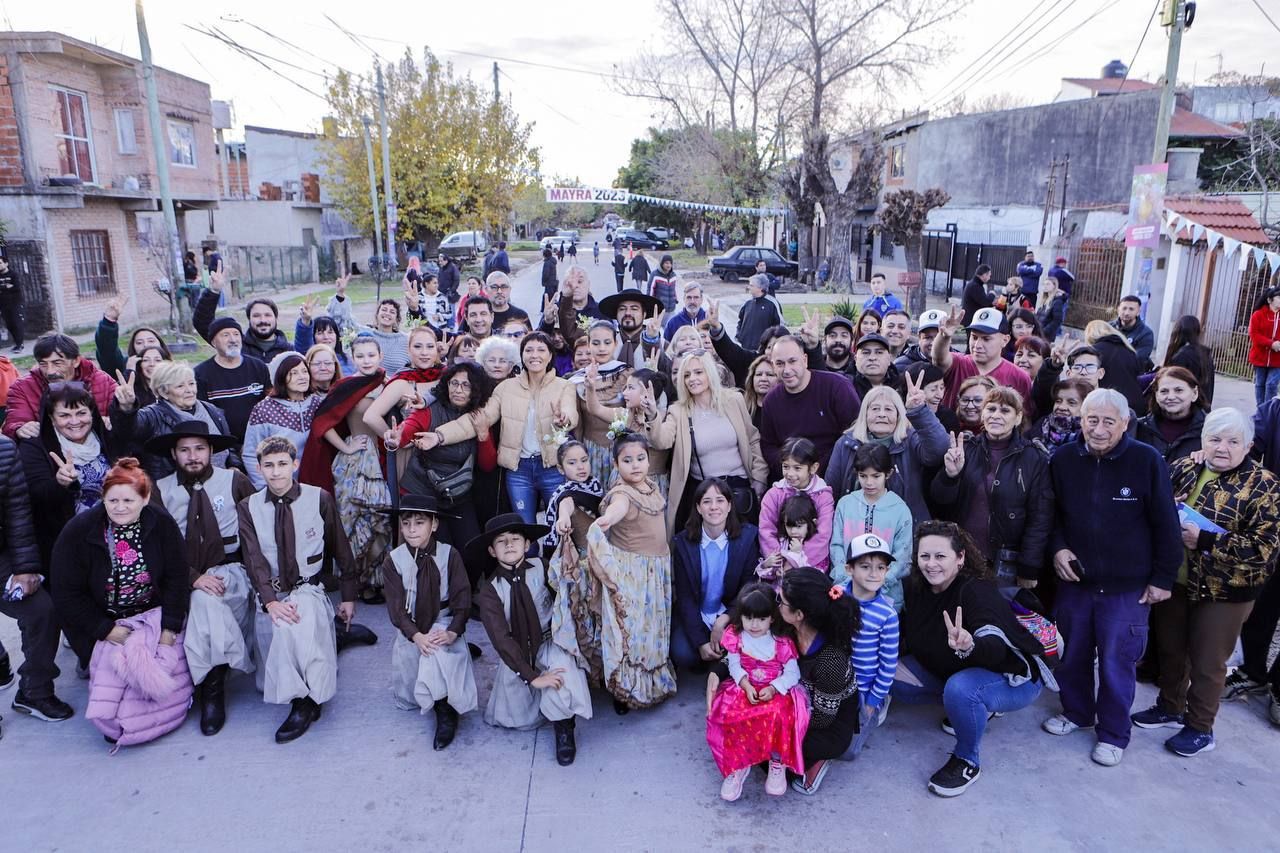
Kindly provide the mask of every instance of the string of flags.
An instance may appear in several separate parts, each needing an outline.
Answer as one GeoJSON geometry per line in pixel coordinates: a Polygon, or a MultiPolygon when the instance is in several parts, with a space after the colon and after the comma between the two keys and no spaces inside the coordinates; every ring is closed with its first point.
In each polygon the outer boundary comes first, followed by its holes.
{"type": "Polygon", "coordinates": [[[1229,259],[1239,252],[1238,269],[1243,272],[1248,268],[1248,260],[1252,257],[1257,267],[1261,267],[1264,262],[1268,263],[1272,272],[1280,271],[1280,252],[1273,251],[1231,238],[1192,220],[1184,215],[1166,208],[1164,212],[1165,224],[1165,233],[1172,239],[1176,240],[1179,232],[1184,229],[1189,231],[1193,243],[1203,239],[1211,250],[1221,241],[1224,259],[1229,259]]]}
{"type": "Polygon", "coordinates": [[[786,208],[757,208],[717,205],[654,197],[631,192],[629,196],[630,200],[652,204],[657,206],[711,212],[762,217],[787,215],[786,208]]]}

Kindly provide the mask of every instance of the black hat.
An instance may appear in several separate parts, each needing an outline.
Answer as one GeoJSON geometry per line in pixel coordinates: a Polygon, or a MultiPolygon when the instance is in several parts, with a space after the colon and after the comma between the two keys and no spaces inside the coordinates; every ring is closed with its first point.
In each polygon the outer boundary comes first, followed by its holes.
{"type": "Polygon", "coordinates": [[[876,343],[882,345],[887,351],[892,352],[892,348],[886,338],[879,334],[875,333],[870,333],[859,339],[855,345],[855,349],[860,349],[866,345],[872,343],[876,343]]]}
{"type": "Polygon", "coordinates": [[[469,541],[464,548],[464,558],[468,564],[475,562],[486,565],[490,564],[493,560],[487,550],[497,536],[511,532],[518,533],[531,541],[539,540],[550,532],[551,528],[545,525],[525,523],[518,513],[507,513],[495,516],[487,521],[483,533],[469,541]]]}
{"type": "Polygon", "coordinates": [[[208,426],[203,420],[187,420],[176,424],[168,433],[154,437],[146,442],[144,446],[147,452],[160,457],[168,457],[179,439],[187,437],[203,438],[208,441],[214,453],[235,447],[239,443],[235,437],[215,433],[211,434],[208,426]]]}
{"type": "Polygon", "coordinates": [[[418,494],[406,494],[399,497],[399,510],[401,514],[412,513],[421,513],[436,516],[440,515],[437,501],[434,496],[418,494]]]}
{"type": "Polygon", "coordinates": [[[234,329],[243,336],[243,330],[237,321],[230,317],[223,316],[215,318],[209,325],[207,339],[211,341],[222,331],[228,329],[234,329]]]}
{"type": "Polygon", "coordinates": [[[833,328],[839,327],[844,328],[852,334],[854,330],[853,323],[847,318],[840,316],[832,318],[825,326],[823,332],[824,336],[830,333],[833,328]]]}
{"type": "Polygon", "coordinates": [[[598,303],[601,314],[607,318],[616,320],[618,311],[622,302],[641,302],[643,313],[647,316],[652,314],[654,310],[662,308],[662,302],[655,297],[633,288],[629,288],[618,293],[613,294],[605,298],[598,303]]]}

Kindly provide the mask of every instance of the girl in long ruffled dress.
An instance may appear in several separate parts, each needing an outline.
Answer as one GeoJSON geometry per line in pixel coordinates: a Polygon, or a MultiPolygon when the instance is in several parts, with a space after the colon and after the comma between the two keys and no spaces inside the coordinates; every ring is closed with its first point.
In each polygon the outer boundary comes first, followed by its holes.
{"type": "MultiPolygon", "coordinates": [[[[659,373],[651,368],[639,368],[630,372],[622,383],[620,399],[621,407],[613,407],[603,402],[603,396],[596,390],[595,365],[589,365],[586,369],[584,411],[596,420],[610,424],[606,437],[611,440],[624,432],[645,433],[651,425],[662,420],[665,414],[666,402],[664,384],[659,373]]],[[[670,474],[670,451],[651,447],[649,451],[649,476],[657,482],[664,499],[668,493],[670,474]]]]}
{"type": "MultiPolygon", "coordinates": [[[[774,591],[767,584],[751,583],[742,589],[734,606],[731,623],[722,636],[730,679],[719,685],[712,699],[707,721],[707,740],[718,768],[724,776],[720,795],[727,801],[737,801],[751,767],[763,761],[770,761],[765,793],[775,796],[784,795],[787,787],[786,770],[804,774],[802,743],[810,721],[807,699],[799,683],[798,653],[792,639],[772,633],[782,627],[774,591]]],[[[709,689],[717,683],[712,674],[709,689]]]]}
{"type": "Polygon", "coordinates": [[[669,655],[671,620],[671,558],[665,528],[665,499],[649,474],[648,441],[640,434],[625,434],[614,441],[612,453],[618,480],[601,503],[601,515],[588,531],[588,561],[592,572],[602,584],[601,643],[605,686],[613,696],[616,713],[657,705],[676,692],[676,681],[669,655]]]}
{"type": "Polygon", "coordinates": [[[567,650],[587,672],[591,683],[598,686],[603,684],[603,666],[601,654],[601,586],[589,568],[587,560],[587,532],[598,513],[603,493],[599,480],[592,474],[587,448],[578,440],[567,440],[557,450],[558,466],[566,481],[552,493],[543,522],[552,529],[543,542],[551,555],[548,566],[549,582],[558,590],[552,620],[552,638],[557,645],[567,650]]]}
{"type": "Polygon", "coordinates": [[[587,449],[593,471],[606,490],[613,484],[614,470],[611,452],[611,411],[602,407],[593,410],[587,403],[588,389],[594,391],[597,399],[607,406],[616,405],[630,367],[615,358],[618,346],[618,333],[612,321],[598,320],[590,324],[586,334],[591,361],[585,368],[570,375],[566,378],[575,385],[579,400],[580,419],[577,435],[587,449]]]}

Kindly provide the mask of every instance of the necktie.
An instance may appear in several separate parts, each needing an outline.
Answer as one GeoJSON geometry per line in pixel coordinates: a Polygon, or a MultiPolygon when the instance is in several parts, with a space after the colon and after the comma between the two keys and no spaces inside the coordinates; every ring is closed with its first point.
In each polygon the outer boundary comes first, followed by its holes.
{"type": "Polygon", "coordinates": [[[186,476],[183,471],[178,472],[179,483],[189,492],[185,540],[189,571],[196,576],[223,562],[225,553],[222,543],[221,533],[212,504],[204,487],[212,475],[214,469],[208,468],[196,476],[186,476]]]}
{"type": "Polygon", "coordinates": [[[277,496],[273,494],[269,498],[275,505],[275,534],[277,550],[278,574],[282,589],[286,591],[293,589],[300,577],[299,568],[297,563],[295,537],[291,506],[292,500],[291,495],[277,496]]]}

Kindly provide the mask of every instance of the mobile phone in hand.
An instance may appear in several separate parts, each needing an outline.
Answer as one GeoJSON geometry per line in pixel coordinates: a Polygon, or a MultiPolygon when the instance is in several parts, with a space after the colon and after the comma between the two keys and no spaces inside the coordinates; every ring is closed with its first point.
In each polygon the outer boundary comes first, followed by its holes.
{"type": "Polygon", "coordinates": [[[1078,559],[1071,559],[1068,563],[1069,567],[1082,584],[1087,580],[1086,574],[1081,565],[1078,559]]]}

